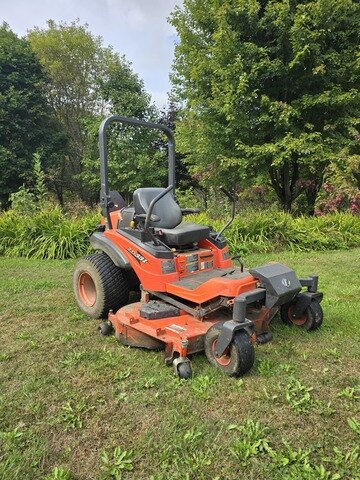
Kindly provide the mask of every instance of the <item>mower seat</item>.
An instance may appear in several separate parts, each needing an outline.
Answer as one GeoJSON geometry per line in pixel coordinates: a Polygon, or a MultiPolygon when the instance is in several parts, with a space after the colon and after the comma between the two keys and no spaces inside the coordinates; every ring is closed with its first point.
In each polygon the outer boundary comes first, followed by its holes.
{"type": "MultiPolygon", "coordinates": [[[[149,226],[154,228],[154,234],[160,236],[162,241],[168,245],[174,246],[183,245],[194,243],[209,236],[210,232],[209,227],[188,222],[182,222],[182,214],[179,206],[174,199],[173,195],[169,192],[156,203],[152,213],[161,219],[157,222],[149,222],[149,226]]],[[[135,191],[133,196],[134,202],[135,214],[146,214],[152,200],[164,190],[163,188],[140,188],[135,191]]]]}

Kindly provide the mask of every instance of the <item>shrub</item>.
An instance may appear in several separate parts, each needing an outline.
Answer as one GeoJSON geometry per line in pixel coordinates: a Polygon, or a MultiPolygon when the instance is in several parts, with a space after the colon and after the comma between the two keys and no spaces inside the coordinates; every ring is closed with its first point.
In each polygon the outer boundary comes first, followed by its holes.
{"type": "MultiPolygon", "coordinates": [[[[265,211],[256,213],[238,214],[230,228],[225,233],[231,253],[243,255],[251,252],[258,253],[276,251],[287,249],[299,251],[342,249],[360,246],[360,217],[345,213],[339,213],[317,217],[300,217],[294,218],[290,215],[283,212],[265,211]]],[[[91,249],[88,239],[95,226],[99,223],[100,215],[97,211],[86,211],[82,217],[76,217],[66,213],[58,207],[48,208],[27,215],[21,214],[15,209],[0,214],[0,255],[29,257],[41,259],[56,259],[74,258],[88,253],[91,249]]],[[[218,232],[225,223],[226,219],[213,218],[206,212],[186,218],[199,223],[210,225],[218,232]]]]}
{"type": "MultiPolygon", "coordinates": [[[[318,217],[299,217],[295,218],[285,212],[266,211],[255,213],[238,214],[230,227],[225,233],[232,254],[245,254],[249,252],[267,252],[285,249],[300,251],[342,249],[360,246],[360,217],[345,213],[339,213],[318,217]]],[[[220,229],[226,220],[212,219],[208,214],[202,213],[192,218],[193,221],[210,225],[216,230],[220,229]]]]}
{"type": "Polygon", "coordinates": [[[98,213],[93,212],[81,218],[72,218],[68,216],[58,207],[51,208],[53,209],[42,210],[31,215],[26,215],[20,216],[16,210],[10,210],[0,215],[0,254],[10,256],[22,256],[43,259],[57,259],[74,258],[86,254],[91,250],[88,238],[97,223],[99,219],[98,213]]]}

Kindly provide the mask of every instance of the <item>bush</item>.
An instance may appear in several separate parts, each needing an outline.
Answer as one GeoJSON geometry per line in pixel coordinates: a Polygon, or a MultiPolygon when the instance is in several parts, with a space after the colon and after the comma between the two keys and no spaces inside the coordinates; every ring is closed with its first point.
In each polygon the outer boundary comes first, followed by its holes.
{"type": "Polygon", "coordinates": [[[99,222],[99,214],[96,212],[92,212],[81,218],[74,218],[67,216],[58,206],[51,209],[42,210],[31,215],[21,215],[15,210],[10,210],[0,215],[0,254],[10,256],[22,256],[43,259],[59,259],[74,258],[88,253],[91,249],[88,239],[89,236],[99,222]]]}
{"type": "MultiPolygon", "coordinates": [[[[331,249],[342,249],[360,246],[360,217],[345,213],[339,213],[318,217],[299,217],[295,218],[285,212],[266,211],[257,213],[248,213],[244,216],[238,214],[230,227],[225,233],[232,254],[242,254],[252,252],[257,253],[288,249],[295,251],[326,250],[331,249]]],[[[208,214],[203,213],[190,219],[196,222],[211,225],[215,230],[219,230],[226,220],[212,219],[208,214]]]]}
{"type": "MultiPolygon", "coordinates": [[[[225,233],[232,254],[240,254],[268,252],[288,249],[296,251],[343,249],[360,246],[360,217],[345,213],[340,213],[316,217],[300,217],[294,218],[289,214],[271,211],[265,211],[258,213],[238,214],[231,226],[225,233]]],[[[67,214],[58,207],[54,207],[40,210],[29,215],[21,215],[14,209],[0,214],[0,255],[29,257],[41,259],[58,259],[75,258],[88,253],[91,249],[88,239],[94,228],[99,223],[100,213],[96,211],[87,212],[81,217],[67,214]]],[[[211,218],[208,212],[186,218],[190,221],[210,225],[218,232],[224,224],[229,215],[224,213],[224,218],[220,220],[211,218]]]]}

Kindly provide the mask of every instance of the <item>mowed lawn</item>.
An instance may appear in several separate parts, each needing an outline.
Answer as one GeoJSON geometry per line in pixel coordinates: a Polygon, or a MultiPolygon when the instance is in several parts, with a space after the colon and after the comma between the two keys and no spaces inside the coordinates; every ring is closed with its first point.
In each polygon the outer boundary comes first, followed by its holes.
{"type": "Polygon", "coordinates": [[[163,362],[163,353],[127,348],[119,344],[114,337],[99,337],[96,322],[79,313],[72,294],[72,273],[74,261],[42,261],[0,258],[0,480],[71,479],[83,480],[112,478],[165,480],[174,479],[360,479],[360,419],[359,415],[360,361],[360,248],[355,250],[320,253],[283,253],[248,256],[245,260],[250,267],[272,260],[282,261],[295,269],[299,275],[320,274],[319,288],[325,293],[323,304],[325,319],[320,331],[309,333],[283,325],[277,317],[273,321],[274,342],[256,348],[256,361],[253,370],[241,379],[228,378],[210,366],[202,353],[193,357],[193,379],[189,381],[178,380],[163,362]]]}

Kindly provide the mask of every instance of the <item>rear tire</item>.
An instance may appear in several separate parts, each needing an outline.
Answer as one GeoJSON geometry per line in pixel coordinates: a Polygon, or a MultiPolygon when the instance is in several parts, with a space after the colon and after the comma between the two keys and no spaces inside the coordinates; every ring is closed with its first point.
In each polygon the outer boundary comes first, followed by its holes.
{"type": "Polygon", "coordinates": [[[313,331],[320,327],[323,321],[323,311],[319,301],[313,300],[300,317],[293,317],[292,313],[295,303],[293,302],[286,304],[282,305],[280,309],[280,315],[281,319],[285,324],[292,325],[302,328],[308,331],[313,331]]]}
{"type": "Polygon", "coordinates": [[[254,364],[255,356],[254,347],[248,334],[245,330],[240,330],[235,333],[232,341],[221,357],[216,357],[215,352],[216,344],[221,331],[221,326],[213,325],[208,331],[205,337],[205,353],[210,363],[214,366],[218,368],[226,374],[230,376],[239,376],[244,374],[250,370],[254,364]]]}
{"type": "Polygon", "coordinates": [[[129,288],[126,274],[121,268],[117,267],[104,252],[92,254],[78,260],[75,268],[73,280],[74,291],[77,303],[81,311],[93,318],[107,318],[108,314],[110,310],[116,311],[121,307],[128,303],[129,293],[129,288]]]}

